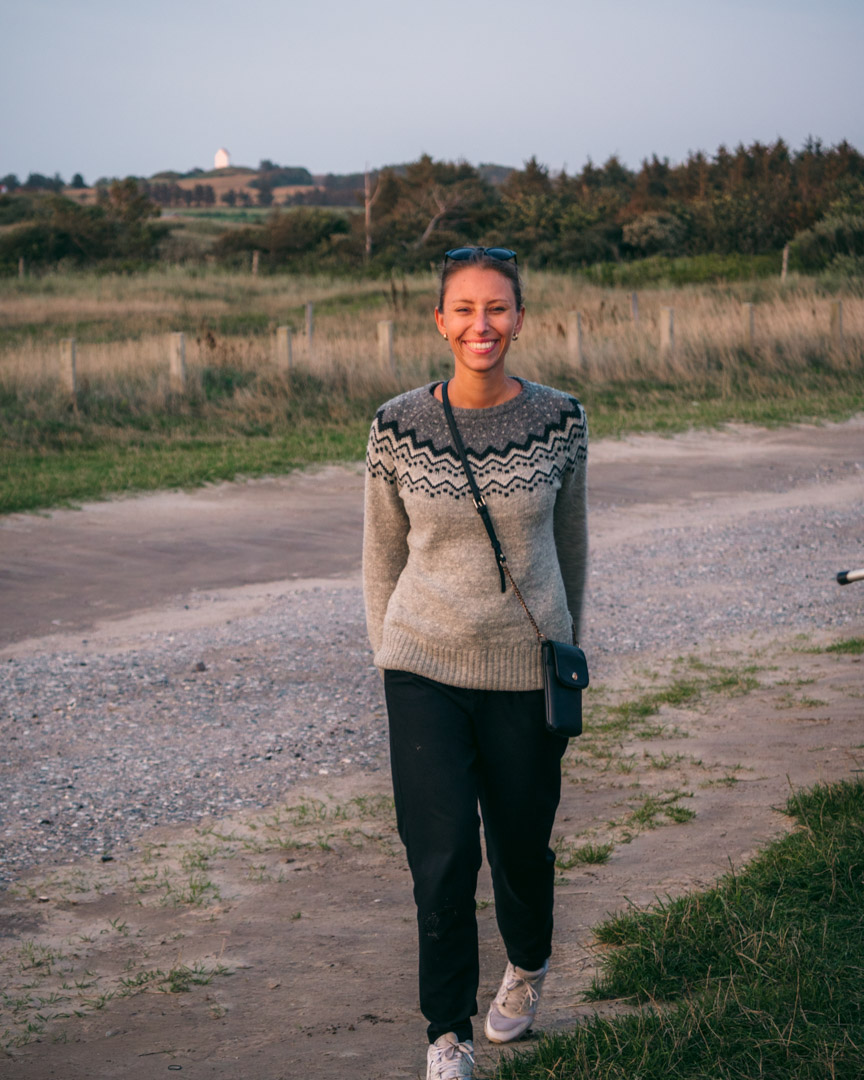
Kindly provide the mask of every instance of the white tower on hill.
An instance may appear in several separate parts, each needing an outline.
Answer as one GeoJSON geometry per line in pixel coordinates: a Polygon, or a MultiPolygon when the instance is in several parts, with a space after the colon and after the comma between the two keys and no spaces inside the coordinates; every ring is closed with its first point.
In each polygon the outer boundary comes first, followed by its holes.
{"type": "Polygon", "coordinates": [[[220,148],[215,154],[214,163],[214,169],[220,169],[230,167],[230,155],[228,150],[224,148],[220,148]]]}

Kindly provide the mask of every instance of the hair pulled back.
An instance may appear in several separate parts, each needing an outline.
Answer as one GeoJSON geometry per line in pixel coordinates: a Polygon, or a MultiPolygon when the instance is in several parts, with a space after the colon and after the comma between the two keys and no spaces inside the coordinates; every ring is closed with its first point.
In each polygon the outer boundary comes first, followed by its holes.
{"type": "Polygon", "coordinates": [[[468,259],[453,260],[445,258],[440,274],[438,310],[443,312],[445,292],[451,277],[463,269],[470,267],[475,267],[492,270],[500,274],[510,282],[513,290],[516,309],[520,311],[523,305],[522,282],[515,260],[500,260],[489,255],[482,249],[478,248],[468,259]]]}

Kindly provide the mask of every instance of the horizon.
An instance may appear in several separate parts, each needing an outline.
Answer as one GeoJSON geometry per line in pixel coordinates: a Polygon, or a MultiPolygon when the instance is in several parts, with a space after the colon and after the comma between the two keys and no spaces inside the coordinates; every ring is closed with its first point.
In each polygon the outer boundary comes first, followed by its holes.
{"type": "MultiPolygon", "coordinates": [[[[553,176],[566,172],[572,176],[577,175],[590,164],[602,168],[611,158],[616,158],[622,166],[637,174],[646,161],[655,156],[659,161],[667,161],[672,168],[682,165],[690,155],[702,152],[711,162],[722,149],[734,154],[740,146],[746,149],[757,143],[770,146],[782,140],[792,156],[802,151],[810,140],[821,145],[826,151],[846,142],[857,152],[863,152],[851,139],[842,136],[833,142],[823,139],[816,133],[809,133],[798,147],[780,135],[766,143],[757,139],[748,144],[741,140],[728,144],[720,144],[713,151],[702,147],[691,150],[679,160],[655,150],[636,165],[622,159],[620,155],[612,154],[602,161],[593,160],[590,155],[580,167],[570,170],[554,168],[533,155],[523,158],[520,165],[489,161],[472,162],[461,158],[434,158],[434,160],[447,163],[458,163],[464,161],[474,169],[501,168],[519,171],[533,158],[553,176]]],[[[266,155],[259,160],[259,166],[231,161],[229,166],[221,168],[192,165],[188,169],[160,168],[148,174],[134,174],[106,173],[91,179],[80,169],[66,177],[58,170],[44,172],[34,169],[17,171],[0,169],[0,175],[15,174],[23,187],[28,175],[37,174],[53,178],[59,174],[65,186],[69,186],[74,175],[80,173],[87,187],[91,187],[101,180],[122,180],[130,177],[140,180],[148,180],[168,174],[175,174],[180,178],[197,171],[206,176],[241,168],[260,173],[260,162],[269,161],[277,168],[305,168],[314,179],[332,175],[338,176],[361,175],[365,169],[350,169],[337,173],[316,170],[301,162],[278,162],[266,155]]],[[[421,154],[411,160],[368,166],[368,171],[373,174],[389,169],[404,168],[420,159],[421,154]]],[[[229,149],[223,146],[216,149],[229,149]]]]}
{"type": "Polygon", "coordinates": [[[56,0],[33,0],[0,10],[0,30],[8,49],[0,75],[0,95],[16,106],[6,112],[0,144],[0,175],[151,176],[173,161],[180,171],[208,167],[218,146],[226,146],[237,161],[304,162],[315,174],[361,172],[366,163],[415,161],[424,151],[437,160],[520,164],[532,155],[555,172],[616,156],[632,170],[653,153],[679,163],[692,151],[773,142],[780,136],[794,149],[813,133],[831,147],[845,138],[855,146],[864,146],[864,66],[859,63],[864,34],[864,5],[852,0],[729,0],[721,7],[682,0],[658,0],[648,9],[633,0],[598,7],[583,0],[538,0],[527,18],[518,0],[500,0],[493,9],[463,0],[441,0],[432,11],[376,0],[360,9],[344,0],[324,0],[313,7],[250,0],[240,9],[219,0],[153,1],[146,10],[92,0],[71,7],[56,0]]]}

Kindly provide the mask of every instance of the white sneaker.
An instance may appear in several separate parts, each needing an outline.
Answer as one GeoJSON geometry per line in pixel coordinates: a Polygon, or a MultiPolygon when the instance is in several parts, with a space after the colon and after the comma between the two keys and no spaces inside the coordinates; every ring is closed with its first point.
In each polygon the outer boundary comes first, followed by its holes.
{"type": "Polygon", "coordinates": [[[548,959],[541,969],[534,971],[526,971],[508,962],[502,982],[497,994],[489,1009],[485,1022],[485,1033],[488,1040],[494,1043],[506,1043],[521,1037],[531,1026],[534,1020],[543,982],[549,968],[548,959]]]}
{"type": "Polygon", "coordinates": [[[469,1039],[460,1043],[454,1032],[448,1032],[429,1045],[427,1055],[427,1080],[472,1080],[474,1067],[473,1044],[469,1039]]]}

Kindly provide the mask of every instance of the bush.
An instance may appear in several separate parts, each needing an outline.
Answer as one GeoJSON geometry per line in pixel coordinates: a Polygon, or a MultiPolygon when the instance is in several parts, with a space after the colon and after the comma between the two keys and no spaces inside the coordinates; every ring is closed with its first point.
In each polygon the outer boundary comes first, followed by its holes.
{"type": "Polygon", "coordinates": [[[261,175],[250,181],[250,186],[254,188],[288,186],[310,186],[314,184],[314,179],[306,167],[277,166],[270,162],[262,162],[261,175]],[[273,167],[267,169],[263,168],[265,164],[273,167]]]}
{"type": "Polygon", "coordinates": [[[349,227],[344,215],[316,208],[302,208],[286,213],[277,212],[270,216],[266,225],[267,245],[273,262],[283,262],[290,256],[319,250],[335,235],[348,233],[349,227]]]}
{"type": "Polygon", "coordinates": [[[0,199],[0,225],[16,224],[32,218],[35,212],[34,199],[26,195],[1,194],[0,199]]]}
{"type": "Polygon", "coordinates": [[[811,272],[817,272],[829,268],[837,259],[841,268],[844,260],[850,257],[854,259],[864,257],[864,215],[846,212],[831,215],[818,222],[811,228],[796,235],[790,249],[793,265],[798,269],[811,272]]]}
{"type": "Polygon", "coordinates": [[[238,254],[258,249],[267,253],[270,267],[283,266],[303,259],[316,260],[329,251],[332,238],[346,234],[351,230],[344,215],[321,209],[308,207],[285,212],[276,209],[268,217],[264,226],[231,229],[220,235],[214,246],[214,254],[228,261],[235,261],[238,254]]]}
{"type": "Polygon", "coordinates": [[[641,215],[633,221],[623,226],[623,242],[636,256],[669,255],[677,255],[684,254],[688,230],[686,223],[674,214],[665,212],[649,212],[641,215]]]}
{"type": "Polygon", "coordinates": [[[263,228],[256,226],[246,226],[244,227],[230,229],[220,234],[213,245],[213,254],[220,258],[231,261],[231,257],[239,254],[262,249],[265,245],[263,228]]]}
{"type": "Polygon", "coordinates": [[[113,184],[100,205],[84,207],[60,195],[43,196],[34,201],[32,219],[0,235],[0,272],[13,270],[22,256],[32,265],[53,266],[62,260],[75,265],[83,265],[107,260],[140,262],[155,257],[159,241],[167,230],[167,226],[154,224],[148,220],[160,212],[146,197],[139,194],[135,180],[113,184]]]}

